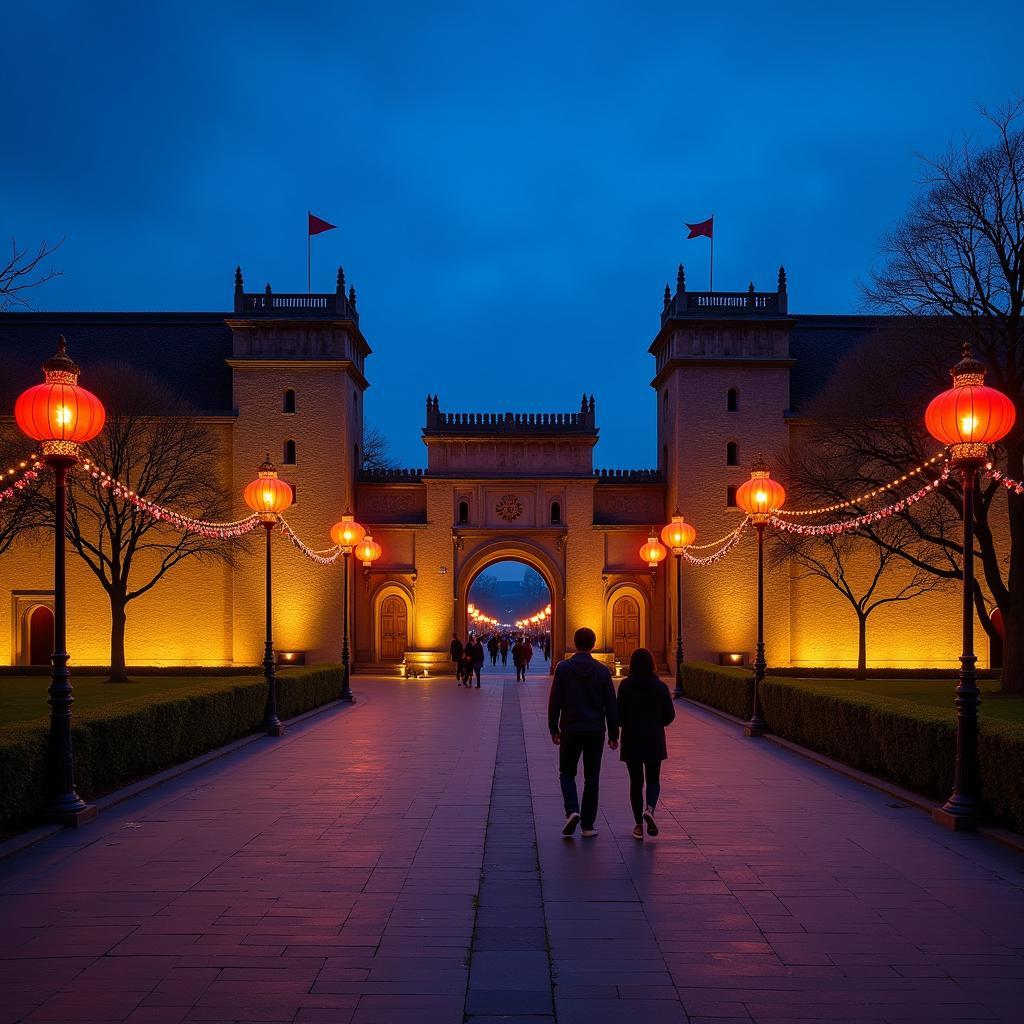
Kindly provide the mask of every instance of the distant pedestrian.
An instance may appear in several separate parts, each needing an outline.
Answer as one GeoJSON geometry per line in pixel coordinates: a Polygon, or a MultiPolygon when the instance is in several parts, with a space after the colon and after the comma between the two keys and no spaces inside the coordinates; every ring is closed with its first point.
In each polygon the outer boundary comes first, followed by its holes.
{"type": "Polygon", "coordinates": [[[460,685],[470,686],[470,681],[472,677],[472,660],[468,643],[460,659],[458,677],[460,685]]]}
{"type": "Polygon", "coordinates": [[[509,640],[507,635],[502,635],[499,645],[499,649],[503,667],[507,665],[507,661],[509,650],[509,640]]]}
{"type": "MultiPolygon", "coordinates": [[[[485,658],[484,647],[480,640],[475,637],[470,637],[470,641],[467,647],[467,653],[469,654],[471,662],[471,673],[475,674],[476,682],[476,688],[480,688],[481,671],[485,658]]],[[[472,679],[467,679],[467,685],[471,685],[472,679]]]]}
{"type": "Polygon", "coordinates": [[[599,780],[606,725],[609,749],[617,750],[619,733],[615,692],[610,670],[590,655],[596,643],[595,631],[583,626],[574,634],[575,654],[557,665],[552,679],[548,707],[549,730],[554,744],[559,746],[559,775],[566,817],[562,835],[570,838],[582,821],[582,835],[589,838],[597,835],[596,822],[599,792],[599,780]],[[581,756],[583,760],[584,781],[582,812],[576,784],[576,777],[581,756]]]}
{"type": "Polygon", "coordinates": [[[499,642],[496,635],[492,634],[489,639],[487,644],[487,648],[491,658],[492,666],[496,666],[499,648],[499,642]]]}
{"type": "Polygon", "coordinates": [[[639,648],[631,654],[628,677],[620,684],[617,697],[618,720],[621,730],[620,756],[628,770],[630,786],[630,801],[635,822],[633,837],[643,840],[645,822],[649,836],[657,836],[659,831],[654,815],[660,792],[660,764],[667,756],[665,729],[675,718],[675,708],[672,696],[667,686],[657,675],[653,657],[647,649],[639,648]],[[643,796],[646,779],[646,802],[643,796]]]}
{"type": "Polygon", "coordinates": [[[533,644],[530,638],[528,636],[525,642],[524,665],[524,679],[525,681],[526,672],[529,670],[534,651],[533,644]]]}
{"type": "Polygon", "coordinates": [[[512,655],[513,661],[516,671],[516,682],[525,681],[525,661],[526,647],[518,636],[512,648],[512,655]]]}
{"type": "Polygon", "coordinates": [[[545,636],[543,642],[543,656],[546,663],[550,660],[551,649],[550,638],[549,636],[545,636]]]}
{"type": "Polygon", "coordinates": [[[457,634],[453,633],[450,645],[450,658],[454,664],[454,668],[457,680],[461,681],[462,676],[461,667],[461,663],[464,650],[464,646],[460,640],[457,634]]]}

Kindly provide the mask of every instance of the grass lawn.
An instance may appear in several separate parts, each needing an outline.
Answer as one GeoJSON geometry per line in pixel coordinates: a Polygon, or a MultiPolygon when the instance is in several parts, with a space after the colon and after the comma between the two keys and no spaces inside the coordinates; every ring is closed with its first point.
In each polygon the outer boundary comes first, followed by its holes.
{"type": "MultiPolygon", "coordinates": [[[[798,681],[832,689],[836,694],[869,694],[904,700],[914,704],[947,710],[951,720],[955,713],[954,699],[957,681],[953,679],[874,679],[865,680],[837,679],[802,679],[798,681]]],[[[980,680],[978,685],[982,695],[980,716],[1024,724],[1024,696],[998,694],[999,684],[997,680],[980,680]]],[[[787,678],[779,682],[790,682],[787,678]]]]}
{"type": "MultiPolygon", "coordinates": [[[[155,694],[170,694],[177,690],[200,690],[211,692],[234,687],[261,678],[260,674],[224,676],[146,676],[121,685],[103,682],[102,677],[76,676],[72,673],[75,701],[72,713],[103,708],[108,705],[138,703],[155,694]]],[[[47,701],[48,676],[0,676],[0,726],[48,719],[49,713],[47,701]]],[[[279,670],[279,678],[287,679],[287,670],[279,670]]]]}

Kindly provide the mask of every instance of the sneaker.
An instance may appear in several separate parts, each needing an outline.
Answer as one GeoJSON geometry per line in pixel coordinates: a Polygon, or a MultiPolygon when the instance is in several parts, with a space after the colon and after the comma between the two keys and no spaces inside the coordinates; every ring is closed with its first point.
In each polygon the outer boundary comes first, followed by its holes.
{"type": "Polygon", "coordinates": [[[638,840],[643,840],[644,836],[643,825],[639,823],[634,827],[632,833],[633,837],[638,840]]]}
{"type": "Polygon", "coordinates": [[[644,809],[643,818],[647,825],[647,833],[651,836],[658,836],[659,830],[654,818],[654,812],[652,808],[648,807],[644,809]]]}
{"type": "Polygon", "coordinates": [[[562,831],[562,835],[568,837],[573,835],[580,821],[580,815],[578,812],[574,812],[568,815],[562,831]]]}
{"type": "Polygon", "coordinates": [[[599,834],[597,828],[584,828],[581,833],[582,837],[589,838],[595,837],[599,834]]]}

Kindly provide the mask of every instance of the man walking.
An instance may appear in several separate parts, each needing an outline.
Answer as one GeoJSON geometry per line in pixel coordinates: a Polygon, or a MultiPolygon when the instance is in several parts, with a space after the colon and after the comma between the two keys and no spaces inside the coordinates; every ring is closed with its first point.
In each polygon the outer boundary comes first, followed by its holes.
{"type": "Polygon", "coordinates": [[[457,634],[453,633],[450,648],[450,658],[453,662],[457,680],[462,682],[462,668],[461,664],[464,647],[457,634]]]}
{"type": "Polygon", "coordinates": [[[597,835],[596,820],[598,807],[599,779],[606,723],[609,749],[617,750],[619,732],[614,685],[608,668],[593,658],[591,653],[596,643],[595,631],[583,626],[574,635],[575,654],[557,665],[552,680],[548,708],[549,729],[554,744],[559,747],[559,775],[566,817],[562,835],[570,838],[582,821],[582,836],[589,838],[597,835]],[[584,780],[582,810],[576,784],[576,777],[581,756],[583,761],[584,780]]]}
{"type": "MultiPolygon", "coordinates": [[[[480,640],[475,636],[471,636],[467,645],[466,652],[470,656],[471,662],[471,671],[476,680],[476,688],[480,688],[481,670],[483,666],[485,658],[484,647],[480,640]]],[[[467,681],[467,685],[471,685],[471,677],[467,681]]]]}
{"type": "Polygon", "coordinates": [[[525,659],[526,649],[521,638],[517,636],[514,644],[512,648],[512,657],[516,672],[516,682],[525,681],[525,659]]]}

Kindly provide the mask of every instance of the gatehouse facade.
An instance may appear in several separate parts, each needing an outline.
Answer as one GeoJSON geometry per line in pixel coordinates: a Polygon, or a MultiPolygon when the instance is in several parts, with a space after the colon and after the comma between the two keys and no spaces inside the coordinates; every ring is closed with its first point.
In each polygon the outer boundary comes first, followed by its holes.
{"type": "MultiPolygon", "coordinates": [[[[774,291],[689,292],[680,267],[674,292],[666,287],[659,327],[650,345],[657,465],[599,469],[600,408],[589,391],[549,414],[448,409],[434,393],[424,401],[424,468],[363,471],[363,406],[375,365],[389,363],[386,342],[375,356],[362,333],[355,295],[339,272],[336,292],[312,295],[246,291],[239,270],[231,313],[0,313],[0,348],[11,368],[3,398],[8,409],[19,389],[32,383],[60,333],[83,368],[111,360],[127,362],[176,384],[203,410],[198,414],[220,440],[222,479],[244,517],[241,494],[268,450],[297,495],[287,520],[311,546],[326,548],[328,527],[350,508],[384,548],[372,567],[353,566],[351,625],[356,670],[395,672],[403,661],[435,671],[447,666],[449,638],[468,632],[468,594],[476,577],[498,560],[515,559],[539,571],[552,595],[552,640],[555,657],[570,649],[574,629],[588,625],[598,634],[598,655],[611,663],[642,644],[667,666],[675,646],[675,569],[672,558],[652,573],[638,554],[643,541],[678,507],[706,541],[730,531],[742,518],[732,499],[757,456],[783,453],[801,430],[801,411],[842,355],[876,326],[864,317],[791,315],[784,270],[774,291]]],[[[184,562],[128,610],[128,664],[251,665],[263,654],[262,554],[255,545],[230,565],[184,562]]],[[[847,604],[824,584],[782,567],[767,579],[767,646],[771,665],[848,665],[856,663],[857,623],[847,604]]],[[[716,567],[684,567],[684,644],[688,659],[751,662],[755,627],[753,543],[745,543],[716,567]]],[[[341,645],[341,567],[317,565],[281,542],[275,558],[275,637],[279,651],[308,663],[338,659],[341,645]]],[[[0,557],[0,661],[28,665],[46,645],[40,632],[52,627],[47,539],[27,538],[0,557]]],[[[879,666],[956,664],[956,630],[932,630],[931,625],[956,621],[957,595],[939,592],[879,611],[871,620],[870,661],[879,666]]],[[[109,608],[99,583],[73,555],[69,560],[71,648],[78,664],[103,664],[108,656],[109,608]]]]}

